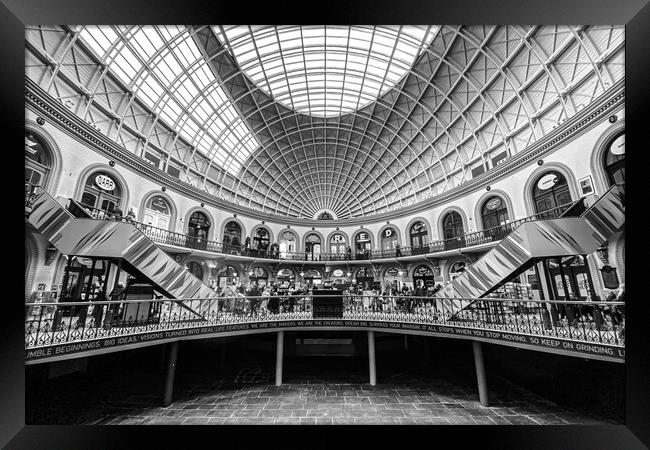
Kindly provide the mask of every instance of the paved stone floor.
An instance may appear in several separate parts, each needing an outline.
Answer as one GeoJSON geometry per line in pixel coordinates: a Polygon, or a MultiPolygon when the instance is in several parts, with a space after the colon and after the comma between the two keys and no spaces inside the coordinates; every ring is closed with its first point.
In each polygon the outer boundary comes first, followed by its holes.
{"type": "Polygon", "coordinates": [[[92,424],[215,424],[309,424],[313,425],[336,424],[416,424],[463,425],[467,424],[494,425],[597,424],[614,422],[566,409],[503,380],[494,378],[490,382],[490,407],[481,407],[474,388],[463,384],[421,375],[395,375],[372,388],[362,380],[351,383],[332,383],[315,376],[310,379],[303,374],[300,382],[290,382],[280,387],[274,386],[271,374],[259,367],[241,369],[234,378],[216,380],[211,382],[193,380],[192,384],[176,390],[173,403],[169,407],[150,406],[160,402],[160,397],[153,395],[131,395],[107,401],[101,409],[86,415],[79,423],[92,424]]]}

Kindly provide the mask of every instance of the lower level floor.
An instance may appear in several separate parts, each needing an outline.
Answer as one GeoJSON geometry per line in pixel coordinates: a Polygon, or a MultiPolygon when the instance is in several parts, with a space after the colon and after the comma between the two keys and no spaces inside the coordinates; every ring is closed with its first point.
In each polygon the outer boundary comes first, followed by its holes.
{"type": "Polygon", "coordinates": [[[272,349],[273,341],[258,337],[237,338],[227,342],[187,342],[180,346],[173,397],[169,406],[161,406],[165,358],[163,346],[89,358],[81,372],[52,377],[53,372],[46,364],[27,367],[26,394],[26,424],[406,424],[438,425],[461,424],[501,425],[570,424],[623,424],[623,365],[598,362],[485,345],[485,351],[489,406],[482,406],[479,400],[471,347],[468,343],[413,337],[380,336],[377,342],[377,385],[371,387],[368,381],[368,360],[362,353],[329,355],[289,351],[285,357],[282,386],[275,386],[275,361],[272,349]]]}

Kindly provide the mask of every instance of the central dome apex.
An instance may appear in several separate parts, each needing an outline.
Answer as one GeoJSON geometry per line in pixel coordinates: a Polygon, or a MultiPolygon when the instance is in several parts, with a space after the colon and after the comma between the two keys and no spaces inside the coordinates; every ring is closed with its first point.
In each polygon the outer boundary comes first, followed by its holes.
{"type": "Polygon", "coordinates": [[[439,26],[339,26],[334,25],[290,26],[212,26],[218,38],[236,60],[241,69],[261,89],[283,105],[301,113],[317,117],[336,117],[355,111],[371,103],[397,84],[411,68],[416,59],[431,42],[439,26]]]}

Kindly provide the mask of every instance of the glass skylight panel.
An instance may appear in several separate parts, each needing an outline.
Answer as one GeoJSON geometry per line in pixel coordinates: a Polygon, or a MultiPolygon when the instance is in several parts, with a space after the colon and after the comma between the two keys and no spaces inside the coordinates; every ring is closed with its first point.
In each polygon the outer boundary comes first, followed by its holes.
{"type": "Polygon", "coordinates": [[[435,33],[434,27],[414,26],[394,27],[298,26],[282,27],[264,26],[254,27],[214,26],[213,30],[249,77],[264,91],[286,106],[303,113],[324,117],[330,117],[342,115],[364,106],[383,94],[402,78],[420,54],[430,43],[435,33]],[[346,74],[342,83],[332,83],[328,77],[333,73],[346,74]],[[350,92],[363,102],[341,102],[342,97],[350,97],[350,92]],[[309,99],[296,99],[305,88],[305,81],[309,99]],[[371,82],[361,83],[364,78],[374,78],[371,82]],[[251,51],[251,47],[257,47],[258,52],[251,51]],[[326,75],[328,80],[323,84],[326,75]],[[278,71],[283,70],[284,76],[278,71]]]}
{"type": "MultiPolygon", "coordinates": [[[[178,133],[190,142],[196,143],[200,152],[209,155],[215,146],[223,147],[215,154],[219,157],[218,165],[236,175],[245,160],[259,145],[226,94],[218,83],[191,35],[191,30],[184,26],[145,26],[141,27],[109,26],[82,26],[77,29],[82,40],[108,65],[111,72],[132,88],[139,99],[172,125],[176,124],[178,133]],[[198,138],[199,131],[207,133],[205,138],[198,138]],[[222,116],[218,122],[209,120],[216,116],[222,116]],[[189,109],[189,116],[183,110],[183,106],[189,109]]],[[[269,47],[271,54],[279,51],[277,39],[269,39],[269,47]]],[[[254,50],[254,44],[249,40],[250,46],[254,50]]]]}

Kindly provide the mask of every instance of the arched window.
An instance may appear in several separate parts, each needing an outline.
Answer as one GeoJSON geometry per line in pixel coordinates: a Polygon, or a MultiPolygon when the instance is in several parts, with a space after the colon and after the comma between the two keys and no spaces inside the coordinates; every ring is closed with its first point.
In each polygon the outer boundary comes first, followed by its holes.
{"type": "Polygon", "coordinates": [[[99,171],[90,174],[85,182],[84,188],[80,202],[95,218],[103,218],[115,208],[118,208],[121,201],[122,193],[121,186],[116,182],[110,174],[99,171]]]}
{"type": "Polygon", "coordinates": [[[456,237],[462,236],[464,233],[462,219],[460,215],[457,211],[451,211],[446,214],[443,220],[443,239],[452,239],[456,237]]]}
{"type": "Polygon", "coordinates": [[[200,263],[193,261],[192,261],[187,264],[187,268],[190,273],[191,273],[200,280],[204,279],[203,278],[203,270],[200,263]]]}
{"type": "Polygon", "coordinates": [[[317,216],[317,220],[332,220],[334,219],[333,215],[329,212],[327,211],[323,211],[317,216]]]}
{"type": "Polygon", "coordinates": [[[544,213],[542,218],[553,218],[558,216],[564,212],[570,205],[572,200],[568,184],[566,178],[559,171],[551,171],[543,174],[535,181],[533,189],[533,199],[536,213],[544,213]]]}
{"type": "Polygon", "coordinates": [[[305,256],[307,260],[319,260],[321,251],[321,240],[319,236],[315,233],[311,233],[306,236],[305,249],[305,256]]]}
{"type": "Polygon", "coordinates": [[[420,265],[414,270],[414,274],[413,278],[415,287],[426,288],[435,284],[434,278],[434,274],[433,270],[429,267],[425,265],[420,265]]]}
{"type": "Polygon", "coordinates": [[[453,263],[450,268],[450,276],[451,280],[452,280],[461,275],[466,269],[466,263],[462,261],[458,261],[458,262],[453,263]]]}
{"type": "Polygon", "coordinates": [[[428,242],[428,233],[426,225],[422,221],[418,221],[411,226],[410,231],[410,239],[411,247],[418,247],[425,246],[428,242]]]}
{"type": "Polygon", "coordinates": [[[168,229],[171,219],[171,209],[169,204],[165,198],[161,196],[153,196],[148,200],[146,204],[143,218],[145,223],[154,227],[164,229],[168,229]]]}
{"type": "Polygon", "coordinates": [[[50,171],[51,160],[43,143],[27,130],[25,134],[25,194],[34,192],[35,187],[45,185],[47,176],[50,171]]]}
{"type": "Polygon", "coordinates": [[[338,233],[333,235],[330,239],[330,253],[335,254],[344,255],[347,249],[347,245],[346,240],[344,234],[338,233]]]}
{"type": "Polygon", "coordinates": [[[279,245],[280,256],[283,260],[286,258],[288,253],[291,254],[296,251],[296,236],[291,232],[287,231],[282,233],[279,245]]]}
{"type": "Polygon", "coordinates": [[[398,248],[398,236],[394,228],[390,227],[383,230],[381,234],[381,250],[393,250],[398,248]]]}
{"type": "Polygon", "coordinates": [[[258,227],[253,238],[253,248],[260,250],[268,250],[270,241],[268,231],[264,228],[258,227]]]}
{"type": "Polygon", "coordinates": [[[487,229],[506,224],[508,220],[508,211],[504,201],[499,196],[494,196],[487,199],[484,203],[481,212],[482,217],[483,229],[487,229]]]}
{"type": "Polygon", "coordinates": [[[606,171],[610,185],[625,183],[625,134],[621,134],[615,138],[608,147],[604,159],[605,171],[606,171]]]}
{"type": "Polygon", "coordinates": [[[233,266],[228,265],[218,270],[217,276],[217,282],[218,286],[223,287],[236,284],[239,280],[239,275],[237,271],[233,266]]]}
{"type": "Polygon", "coordinates": [[[241,236],[242,238],[242,231],[241,227],[238,223],[234,221],[230,221],[225,225],[224,229],[223,244],[225,249],[230,250],[240,250],[242,243],[241,236]]]}
{"type": "Polygon", "coordinates": [[[211,225],[206,215],[196,210],[190,217],[188,224],[188,244],[202,248],[205,248],[207,242],[209,229],[210,229],[211,225]]]}

